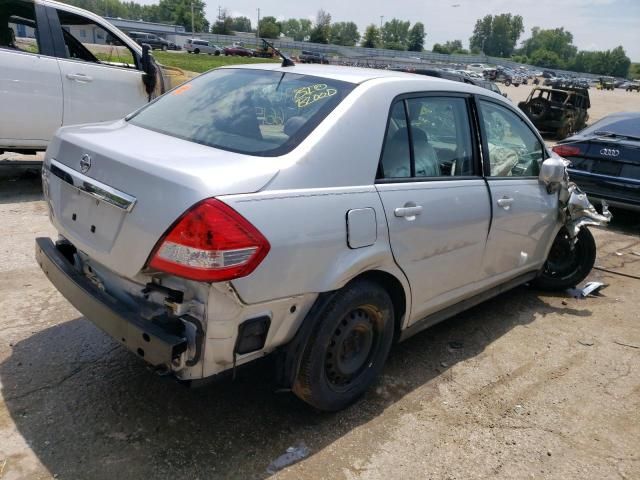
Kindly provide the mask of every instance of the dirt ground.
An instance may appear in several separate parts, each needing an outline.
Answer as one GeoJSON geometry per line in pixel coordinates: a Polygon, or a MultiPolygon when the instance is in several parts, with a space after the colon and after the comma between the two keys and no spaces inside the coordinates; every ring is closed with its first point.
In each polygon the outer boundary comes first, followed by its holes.
{"type": "MultiPolygon", "coordinates": [[[[340,414],[317,414],[290,394],[279,392],[269,379],[272,367],[268,362],[240,372],[235,382],[228,381],[193,390],[150,372],[142,362],[109,339],[68,304],[41,273],[33,258],[35,236],[56,236],[49,223],[37,176],[0,176],[0,329],[0,480],[25,479],[204,478],[359,479],[469,479],[473,478],[640,479],[640,280],[595,269],[588,279],[607,283],[600,297],[576,299],[565,293],[551,295],[526,287],[515,289],[420,334],[394,348],[379,384],[360,401],[340,414]],[[275,472],[268,467],[291,447],[307,447],[304,460],[275,472]]],[[[614,211],[614,222],[608,229],[593,229],[598,245],[597,266],[628,275],[640,276],[640,215],[614,211]]],[[[591,91],[595,113],[605,99],[611,110],[640,109],[640,93],[591,91]]],[[[506,88],[511,98],[528,93],[529,88],[506,88]]]]}

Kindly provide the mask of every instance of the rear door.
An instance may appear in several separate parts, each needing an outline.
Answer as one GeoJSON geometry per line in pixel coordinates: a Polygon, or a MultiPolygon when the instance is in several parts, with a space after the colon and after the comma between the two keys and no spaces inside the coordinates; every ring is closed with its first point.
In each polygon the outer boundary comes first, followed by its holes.
{"type": "Polygon", "coordinates": [[[139,61],[135,52],[115,33],[90,18],[72,12],[61,6],[51,10],[53,14],[52,28],[58,36],[63,47],[58,60],[62,76],[64,95],[64,112],[63,121],[65,125],[113,120],[121,118],[148,102],[148,96],[142,81],[143,73],[139,68],[139,61]]]}
{"type": "Polygon", "coordinates": [[[557,194],[549,194],[538,178],[540,164],[544,158],[545,152],[542,142],[520,115],[507,106],[489,99],[479,99],[480,122],[482,130],[485,173],[490,190],[493,216],[483,266],[483,276],[497,283],[538,268],[544,263],[551,240],[556,235],[558,209],[557,194]]]}
{"type": "Polygon", "coordinates": [[[406,275],[411,285],[412,297],[411,321],[417,320],[452,303],[475,290],[480,274],[490,218],[490,207],[487,187],[482,177],[468,113],[468,97],[449,94],[410,97],[397,100],[392,107],[376,186],[384,207],[388,224],[392,251],[395,259],[406,275]]]}
{"type": "Polygon", "coordinates": [[[53,54],[46,15],[42,6],[20,0],[9,0],[2,3],[3,12],[0,18],[0,146],[44,147],[62,122],[63,94],[59,66],[53,54]]]}

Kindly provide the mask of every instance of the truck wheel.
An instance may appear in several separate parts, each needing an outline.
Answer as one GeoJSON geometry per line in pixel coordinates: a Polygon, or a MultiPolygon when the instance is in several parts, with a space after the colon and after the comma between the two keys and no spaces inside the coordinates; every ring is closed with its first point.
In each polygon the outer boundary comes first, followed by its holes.
{"type": "Polygon", "coordinates": [[[591,232],[585,227],[581,228],[578,234],[576,245],[571,249],[571,240],[567,230],[563,227],[558,234],[551,248],[549,255],[540,275],[532,282],[535,287],[545,290],[563,290],[574,287],[587,277],[594,265],[596,256],[596,244],[591,232]]]}
{"type": "Polygon", "coordinates": [[[374,382],[382,370],[390,349],[394,334],[394,314],[393,305],[387,292],[378,284],[368,281],[356,281],[341,290],[325,308],[315,329],[303,351],[299,371],[293,385],[293,392],[304,401],[322,411],[336,411],[344,408],[361,396],[374,382]]]}
{"type": "Polygon", "coordinates": [[[504,81],[504,85],[506,86],[510,86],[512,82],[511,79],[507,79],[504,81]]]}

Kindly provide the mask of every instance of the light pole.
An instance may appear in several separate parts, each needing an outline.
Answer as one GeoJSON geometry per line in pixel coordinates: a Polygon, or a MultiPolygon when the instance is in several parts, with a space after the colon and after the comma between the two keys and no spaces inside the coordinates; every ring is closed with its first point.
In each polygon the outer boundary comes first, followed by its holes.
{"type": "Polygon", "coordinates": [[[194,3],[192,0],[191,5],[191,19],[192,33],[195,33],[194,24],[194,3]]]}
{"type": "Polygon", "coordinates": [[[383,27],[383,23],[384,15],[380,15],[380,27],[381,31],[383,27]]]}
{"type": "Polygon", "coordinates": [[[258,20],[257,19],[256,37],[259,38],[260,38],[260,32],[259,28],[260,28],[259,22],[260,24],[260,8],[257,8],[258,20]]]}

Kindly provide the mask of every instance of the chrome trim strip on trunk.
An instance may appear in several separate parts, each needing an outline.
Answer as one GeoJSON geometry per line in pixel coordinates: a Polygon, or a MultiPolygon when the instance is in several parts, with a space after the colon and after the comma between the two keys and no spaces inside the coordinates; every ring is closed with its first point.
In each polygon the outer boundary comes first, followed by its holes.
{"type": "Polygon", "coordinates": [[[48,168],[51,173],[76,189],[98,200],[130,213],[135,206],[137,199],[128,194],[87,176],[71,168],[52,158],[47,163],[46,161],[42,169],[48,168]]]}

